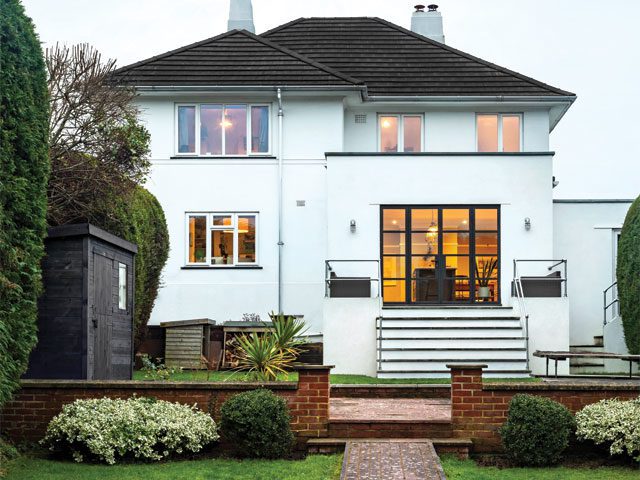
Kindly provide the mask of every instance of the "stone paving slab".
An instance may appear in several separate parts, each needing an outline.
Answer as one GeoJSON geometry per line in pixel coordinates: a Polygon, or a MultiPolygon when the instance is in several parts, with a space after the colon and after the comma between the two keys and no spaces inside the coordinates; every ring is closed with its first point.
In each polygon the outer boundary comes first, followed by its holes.
{"type": "Polygon", "coordinates": [[[391,421],[399,423],[420,421],[421,422],[451,422],[451,404],[449,399],[391,399],[382,398],[378,399],[364,398],[330,398],[330,421],[343,421],[347,420],[353,422],[364,421],[387,422],[391,421]]]}
{"type": "Polygon", "coordinates": [[[341,480],[447,480],[431,440],[377,440],[375,441],[349,441],[346,446],[341,476],[341,480]]]}

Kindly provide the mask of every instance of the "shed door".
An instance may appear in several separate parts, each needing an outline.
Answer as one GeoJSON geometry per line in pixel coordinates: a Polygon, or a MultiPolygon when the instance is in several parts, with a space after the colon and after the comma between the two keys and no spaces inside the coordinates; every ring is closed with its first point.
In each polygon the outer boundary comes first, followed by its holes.
{"type": "Polygon", "coordinates": [[[115,298],[114,293],[115,281],[114,277],[113,260],[93,251],[93,296],[94,300],[93,311],[94,344],[93,379],[109,379],[112,375],[112,369],[111,346],[114,310],[117,305],[114,304],[115,298]]]}

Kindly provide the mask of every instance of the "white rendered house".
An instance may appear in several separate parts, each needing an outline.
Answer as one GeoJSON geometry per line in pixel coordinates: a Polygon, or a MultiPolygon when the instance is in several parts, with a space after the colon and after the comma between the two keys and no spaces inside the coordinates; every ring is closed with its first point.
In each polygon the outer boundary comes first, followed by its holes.
{"type": "Polygon", "coordinates": [[[250,2],[234,2],[229,26],[244,27],[119,69],[119,80],[138,89],[140,106],[152,140],[152,172],[147,186],[163,204],[170,232],[171,252],[151,323],[207,316],[219,322],[240,319],[245,312],[266,316],[271,310],[303,315],[314,335],[323,339],[326,363],[336,364],[336,372],[403,377],[448,375],[446,362],[488,362],[490,375],[503,376],[542,372],[544,361],[530,356],[534,350],[569,350],[571,345],[592,345],[603,332],[601,293],[613,282],[613,242],[630,202],[554,203],[553,152],[549,150],[549,135],[575,99],[575,95],[444,45],[441,16],[434,6],[414,12],[411,31],[378,18],[302,18],[255,36],[250,2]],[[580,255],[597,256],[598,271],[588,269],[580,255]],[[571,275],[574,258],[583,268],[573,285],[571,275]],[[585,236],[592,237],[594,250],[580,252],[585,236]],[[574,321],[573,310],[589,320],[574,321]]]}

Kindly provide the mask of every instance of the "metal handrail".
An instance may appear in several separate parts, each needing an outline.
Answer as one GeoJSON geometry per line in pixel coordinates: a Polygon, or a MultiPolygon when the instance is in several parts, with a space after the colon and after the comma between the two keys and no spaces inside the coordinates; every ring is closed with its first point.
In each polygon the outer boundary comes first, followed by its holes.
{"type": "MultiPolygon", "coordinates": [[[[606,326],[608,322],[607,319],[607,313],[609,309],[615,305],[619,305],[619,300],[617,292],[617,281],[608,287],[603,291],[603,325],[606,326]],[[610,290],[613,294],[611,295],[612,301],[608,303],[607,300],[607,294],[610,290]]],[[[614,315],[614,311],[612,308],[612,315],[611,313],[612,321],[615,317],[614,315]]]]}
{"type": "Polygon", "coordinates": [[[556,278],[542,277],[536,277],[536,280],[547,281],[560,281],[564,286],[564,297],[568,297],[568,276],[567,272],[568,268],[568,261],[565,259],[513,259],[514,273],[514,280],[518,278],[523,278],[518,273],[518,263],[528,263],[553,262],[553,265],[546,268],[549,272],[561,265],[563,266],[563,274],[560,279],[556,278]]]}
{"type": "Polygon", "coordinates": [[[516,296],[519,302],[520,308],[521,318],[521,327],[523,328],[525,340],[526,358],[526,369],[529,370],[529,315],[526,308],[522,283],[520,277],[515,277],[514,281],[516,296]],[[523,317],[525,322],[522,322],[523,317]]]}

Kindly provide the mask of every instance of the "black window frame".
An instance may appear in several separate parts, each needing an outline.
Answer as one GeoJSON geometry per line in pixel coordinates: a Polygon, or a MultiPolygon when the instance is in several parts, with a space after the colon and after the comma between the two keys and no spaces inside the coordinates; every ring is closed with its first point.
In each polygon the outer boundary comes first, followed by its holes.
{"type": "MultiPolygon", "coordinates": [[[[442,305],[475,306],[489,306],[502,305],[502,294],[501,281],[502,277],[501,234],[501,205],[495,204],[384,204],[379,208],[379,243],[382,278],[380,280],[383,299],[383,305],[388,306],[433,306],[442,305]],[[443,252],[443,237],[445,233],[469,233],[469,255],[459,255],[469,257],[469,301],[456,300],[444,302],[441,298],[443,289],[441,283],[438,291],[438,301],[430,302],[422,302],[412,301],[412,285],[413,281],[412,262],[412,232],[421,233],[423,229],[412,230],[411,221],[411,210],[431,209],[437,210],[438,230],[438,247],[437,256],[447,257],[443,252]],[[496,280],[498,294],[496,301],[482,301],[476,298],[476,257],[495,257],[498,261],[496,280]],[[448,209],[467,209],[469,213],[469,231],[443,231],[443,211],[448,209]],[[405,256],[405,273],[404,278],[384,278],[384,257],[405,256]],[[405,282],[405,302],[389,302],[384,300],[384,280],[397,280],[405,282]],[[384,237],[385,233],[399,233],[405,235],[405,254],[393,255],[384,255],[384,237]],[[476,255],[476,237],[478,233],[486,233],[497,234],[497,254],[476,255]],[[384,230],[383,217],[384,210],[405,210],[405,231],[384,230]],[[497,213],[497,230],[476,230],[476,210],[495,209],[497,213]]],[[[438,282],[442,282],[445,277],[438,277],[438,282]]]]}

